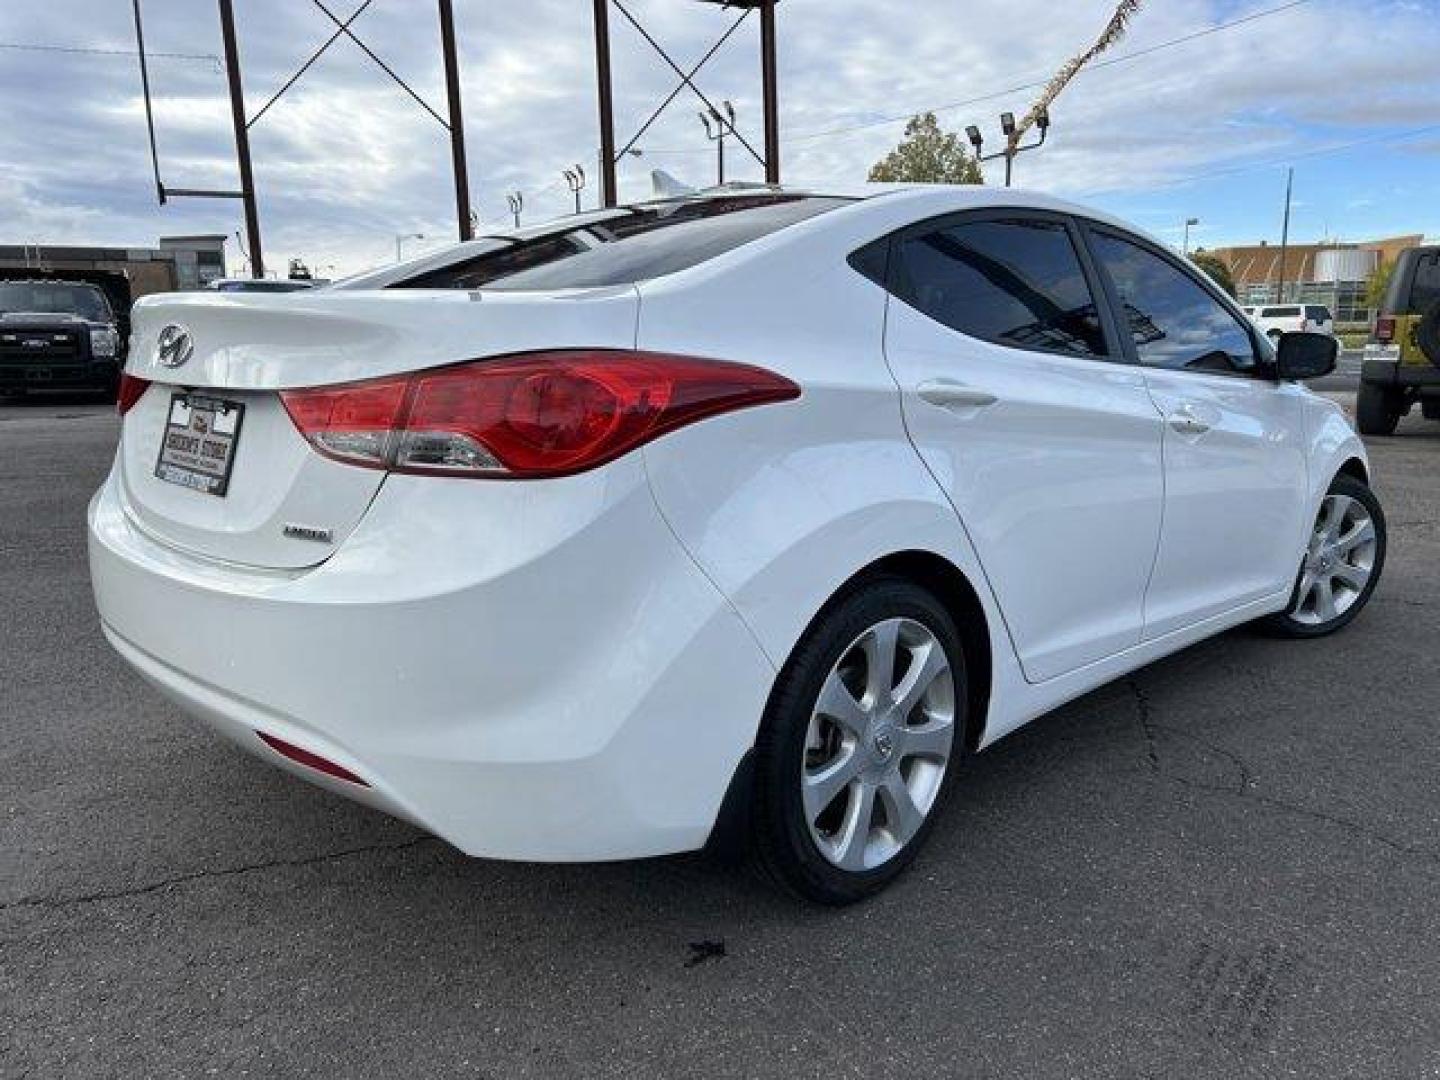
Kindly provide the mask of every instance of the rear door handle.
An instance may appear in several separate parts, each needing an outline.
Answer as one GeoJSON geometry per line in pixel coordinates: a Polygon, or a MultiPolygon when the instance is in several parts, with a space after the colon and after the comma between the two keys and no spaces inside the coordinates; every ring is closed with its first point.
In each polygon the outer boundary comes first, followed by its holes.
{"type": "Polygon", "coordinates": [[[1211,425],[1197,416],[1187,407],[1181,407],[1170,414],[1167,418],[1167,422],[1172,429],[1178,433],[1188,435],[1198,435],[1206,433],[1210,430],[1211,425]]]}
{"type": "Polygon", "coordinates": [[[920,384],[917,388],[917,394],[924,401],[943,408],[982,408],[996,403],[998,399],[994,394],[949,380],[932,380],[920,384]]]}

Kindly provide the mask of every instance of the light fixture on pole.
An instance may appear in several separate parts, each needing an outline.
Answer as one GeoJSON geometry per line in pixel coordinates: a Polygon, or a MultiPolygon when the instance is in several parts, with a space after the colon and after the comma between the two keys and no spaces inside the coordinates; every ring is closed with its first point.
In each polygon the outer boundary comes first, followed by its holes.
{"type": "Polygon", "coordinates": [[[522,192],[516,191],[517,192],[507,193],[506,197],[509,208],[513,218],[514,226],[517,230],[520,226],[520,217],[524,204],[524,197],[522,192]]]}
{"type": "Polygon", "coordinates": [[[1039,138],[1030,144],[1011,147],[1010,141],[1018,127],[1013,112],[1002,113],[1000,119],[1001,129],[1006,141],[1005,149],[983,156],[983,136],[978,126],[969,124],[966,129],[966,135],[974,150],[976,161],[983,162],[1005,158],[1005,187],[1011,187],[1013,160],[1020,153],[1037,149],[1045,143],[1050,125],[1049,111],[1043,110],[1036,116],[1035,125],[1039,132],[1039,138]]]}
{"type": "Polygon", "coordinates": [[[1182,244],[1182,255],[1188,255],[1188,244],[1190,228],[1199,224],[1199,219],[1195,217],[1187,217],[1184,222],[1184,236],[1182,244]]]}
{"type": "Polygon", "coordinates": [[[586,175],[582,165],[577,163],[572,168],[564,170],[563,174],[574,199],[574,212],[578,215],[581,211],[581,193],[586,186],[586,175]]]}
{"type": "Polygon", "coordinates": [[[717,167],[718,183],[722,186],[725,182],[725,141],[727,133],[734,134],[736,114],[733,104],[727,99],[722,102],[724,114],[712,107],[708,112],[702,111],[698,113],[708,139],[717,143],[717,167]]]}
{"type": "Polygon", "coordinates": [[[395,259],[397,263],[403,261],[403,245],[406,240],[422,240],[426,238],[423,233],[418,233],[400,234],[395,234],[395,259]]]}

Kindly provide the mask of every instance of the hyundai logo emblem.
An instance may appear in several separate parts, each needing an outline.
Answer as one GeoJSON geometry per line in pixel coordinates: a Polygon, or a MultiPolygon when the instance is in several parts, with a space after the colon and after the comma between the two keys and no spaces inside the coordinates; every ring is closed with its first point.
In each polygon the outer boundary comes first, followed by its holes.
{"type": "Polygon", "coordinates": [[[159,334],[158,343],[157,360],[163,366],[170,368],[177,368],[185,364],[193,355],[193,343],[190,332],[181,325],[171,324],[164,327],[159,334]]]}

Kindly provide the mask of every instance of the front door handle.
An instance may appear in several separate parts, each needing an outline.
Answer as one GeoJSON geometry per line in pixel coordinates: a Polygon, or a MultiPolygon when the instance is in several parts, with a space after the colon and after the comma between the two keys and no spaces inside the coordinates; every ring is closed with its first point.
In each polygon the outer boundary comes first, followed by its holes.
{"type": "Polygon", "coordinates": [[[917,388],[917,394],[924,401],[943,408],[982,408],[996,403],[998,399],[994,394],[949,380],[932,380],[920,384],[917,388]]]}

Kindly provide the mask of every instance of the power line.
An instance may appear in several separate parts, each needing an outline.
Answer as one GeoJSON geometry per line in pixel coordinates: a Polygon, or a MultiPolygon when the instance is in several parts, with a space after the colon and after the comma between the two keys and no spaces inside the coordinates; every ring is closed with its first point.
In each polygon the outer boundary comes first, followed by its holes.
{"type": "Polygon", "coordinates": [[[1184,177],[1153,182],[1149,187],[1170,187],[1288,164],[1294,161],[1336,153],[1376,144],[1405,141],[1432,132],[1440,132],[1440,123],[1420,126],[1396,132],[1383,133],[1332,145],[1305,150],[1274,158],[1199,173],[1184,177]]]}
{"type": "MultiPolygon", "coordinates": [[[[134,49],[68,46],[38,43],[8,42],[0,42],[0,49],[16,51],[133,57],[138,56],[138,51],[134,49]]],[[[218,69],[221,63],[218,55],[193,53],[147,51],[147,57],[181,60],[203,60],[214,64],[218,69]]]]}
{"type": "MultiPolygon", "coordinates": [[[[1048,84],[1049,79],[1045,78],[1020,84],[959,101],[869,121],[817,131],[787,136],[789,142],[811,141],[878,127],[908,120],[919,113],[928,112],[939,113],[982,103],[1026,90],[1039,88],[1048,84]]],[[[1124,63],[1231,29],[1311,3],[1314,0],[1290,0],[1285,3],[1124,54],[1095,62],[1082,70],[1080,74],[1124,63]]]]}

